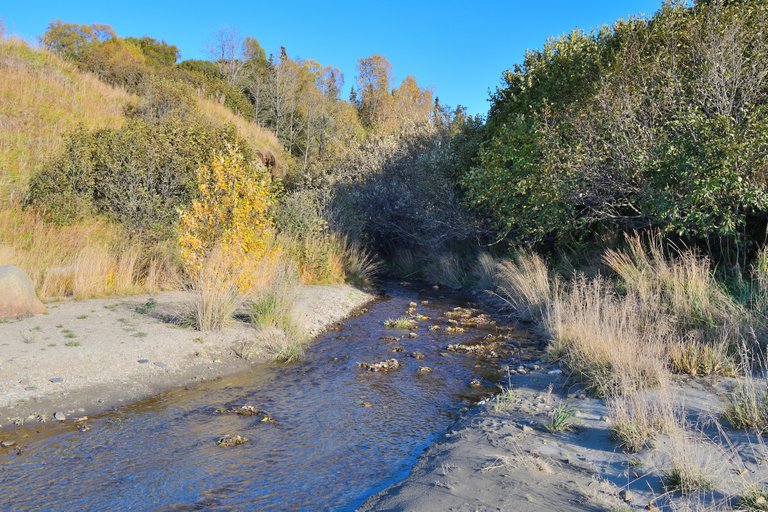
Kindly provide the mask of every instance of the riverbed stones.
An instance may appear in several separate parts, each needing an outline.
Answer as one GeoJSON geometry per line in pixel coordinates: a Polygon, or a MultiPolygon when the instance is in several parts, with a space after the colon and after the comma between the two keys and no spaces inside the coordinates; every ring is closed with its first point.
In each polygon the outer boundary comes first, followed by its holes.
{"type": "Polygon", "coordinates": [[[227,448],[236,446],[248,443],[250,440],[246,437],[238,435],[230,435],[228,434],[221,437],[216,441],[216,445],[220,447],[227,448]]]}
{"type": "Polygon", "coordinates": [[[45,313],[46,309],[37,296],[32,282],[25,272],[21,268],[10,265],[0,266],[0,318],[21,317],[45,313]]]}
{"type": "Polygon", "coordinates": [[[62,422],[66,420],[66,416],[63,412],[59,411],[56,412],[55,411],[53,416],[56,421],[58,421],[62,422]]]}
{"type": "Polygon", "coordinates": [[[418,360],[422,360],[425,359],[425,355],[423,353],[416,351],[410,354],[411,357],[418,360]]]}
{"type": "Polygon", "coordinates": [[[3,440],[5,441],[0,441],[0,447],[3,448],[8,448],[13,447],[16,443],[15,441],[11,440],[3,440]]]}
{"type": "Polygon", "coordinates": [[[419,368],[417,373],[420,375],[424,375],[427,374],[432,373],[432,368],[431,368],[427,366],[423,366],[419,368]]]}
{"type": "Polygon", "coordinates": [[[373,363],[359,363],[359,368],[373,372],[385,372],[393,370],[396,370],[400,368],[400,364],[398,360],[394,358],[384,361],[373,363]]]}

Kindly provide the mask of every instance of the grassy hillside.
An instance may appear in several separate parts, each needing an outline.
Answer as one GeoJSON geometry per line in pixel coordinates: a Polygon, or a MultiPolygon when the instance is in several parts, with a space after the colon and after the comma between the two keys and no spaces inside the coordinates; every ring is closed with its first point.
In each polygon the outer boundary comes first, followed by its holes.
{"type": "MultiPolygon", "coordinates": [[[[129,239],[121,226],[105,219],[91,216],[68,225],[50,224],[22,206],[30,179],[63,150],[67,135],[80,127],[89,130],[118,127],[126,123],[125,108],[139,100],[136,96],[103,82],[94,75],[80,71],[77,67],[51,52],[31,47],[19,40],[0,40],[0,187],[3,199],[0,205],[0,264],[17,264],[28,272],[43,298],[67,295],[78,297],[117,293],[129,293],[178,285],[176,251],[170,242],[149,244],[129,239]]],[[[195,99],[204,120],[214,126],[233,124],[243,139],[260,155],[275,162],[276,169],[287,164],[287,158],[277,138],[270,132],[238,116],[214,101],[200,97],[195,99]]]]}

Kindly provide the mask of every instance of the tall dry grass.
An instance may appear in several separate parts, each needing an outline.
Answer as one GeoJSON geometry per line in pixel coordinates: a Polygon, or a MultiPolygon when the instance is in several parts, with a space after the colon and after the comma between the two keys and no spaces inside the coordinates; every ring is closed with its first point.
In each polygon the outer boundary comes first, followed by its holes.
{"type": "Polygon", "coordinates": [[[715,278],[710,260],[690,249],[679,249],[664,243],[660,237],[651,235],[645,243],[638,235],[626,237],[626,250],[607,250],[602,259],[620,278],[627,289],[637,294],[641,300],[648,303],[660,300],[676,323],[678,332],[685,333],[695,329],[711,330],[744,317],[744,310],[725,291],[715,278]]]}
{"type": "Polygon", "coordinates": [[[543,319],[546,312],[550,307],[556,294],[555,289],[559,286],[558,279],[552,276],[544,259],[536,253],[529,251],[520,251],[511,258],[498,264],[496,276],[499,296],[509,304],[522,319],[529,321],[539,321],[543,319]]]}
{"type": "Polygon", "coordinates": [[[575,377],[600,396],[616,396],[644,389],[662,386],[668,381],[664,350],[670,336],[661,317],[652,318],[642,310],[636,297],[630,295],[623,297],[616,294],[609,282],[601,278],[589,279],[583,276],[576,276],[567,289],[561,288],[555,294],[545,314],[543,324],[551,337],[550,354],[561,359],[575,377]]]}
{"type": "Polygon", "coordinates": [[[193,278],[192,289],[194,296],[192,307],[192,314],[196,329],[203,331],[211,331],[220,329],[228,324],[232,320],[234,312],[239,308],[243,300],[243,296],[239,287],[241,266],[237,265],[225,250],[217,246],[208,256],[197,273],[193,278]]]}
{"type": "Polygon", "coordinates": [[[171,252],[128,240],[118,226],[96,219],[68,226],[59,226],[46,223],[32,213],[16,209],[0,210],[0,264],[10,264],[18,266],[25,270],[32,280],[41,300],[65,297],[84,298],[107,295],[125,294],[178,288],[180,280],[177,265],[171,252]]]}

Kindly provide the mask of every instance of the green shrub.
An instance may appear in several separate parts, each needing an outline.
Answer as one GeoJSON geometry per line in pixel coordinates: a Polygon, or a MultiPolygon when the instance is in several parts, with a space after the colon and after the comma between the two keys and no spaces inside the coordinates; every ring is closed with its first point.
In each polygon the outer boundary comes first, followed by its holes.
{"type": "Polygon", "coordinates": [[[120,222],[133,233],[140,233],[154,239],[165,238],[170,235],[178,217],[177,208],[190,202],[197,192],[196,169],[209,160],[213,150],[223,150],[226,145],[239,142],[233,128],[218,129],[187,119],[172,118],[161,122],[149,123],[140,119],[132,120],[119,129],[103,129],[90,132],[81,129],[70,135],[63,152],[31,180],[26,203],[43,213],[48,220],[60,223],[69,223],[93,214],[103,214],[120,222]]]}

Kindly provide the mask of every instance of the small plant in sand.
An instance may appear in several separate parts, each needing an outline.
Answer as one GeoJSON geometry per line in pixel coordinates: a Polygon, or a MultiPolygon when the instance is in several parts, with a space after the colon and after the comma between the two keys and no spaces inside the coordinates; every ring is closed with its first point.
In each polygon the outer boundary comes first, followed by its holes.
{"type": "Polygon", "coordinates": [[[386,319],[383,325],[388,328],[395,329],[408,330],[417,328],[418,324],[414,319],[405,316],[401,316],[401,317],[386,319]]]}
{"type": "Polygon", "coordinates": [[[511,387],[504,387],[499,393],[494,396],[492,403],[493,412],[499,413],[508,411],[514,408],[515,402],[517,396],[511,387]]]}
{"type": "Polygon", "coordinates": [[[544,426],[549,432],[554,433],[569,431],[573,429],[573,419],[575,416],[575,410],[565,404],[559,404],[552,412],[550,416],[550,421],[544,426]]]}
{"type": "Polygon", "coordinates": [[[756,378],[749,376],[740,382],[727,396],[728,404],[723,416],[735,429],[752,429],[761,433],[768,431],[768,390],[763,383],[759,383],[756,378]]]}
{"type": "Polygon", "coordinates": [[[768,493],[765,488],[763,488],[756,486],[751,486],[738,501],[738,510],[753,512],[764,512],[768,511],[768,493]]]}
{"type": "Polygon", "coordinates": [[[668,469],[662,472],[664,486],[669,491],[678,492],[684,495],[702,491],[710,491],[716,487],[710,462],[705,455],[707,451],[705,447],[709,442],[701,432],[695,432],[682,422],[677,427],[669,432],[669,454],[671,465],[668,469]]]}

